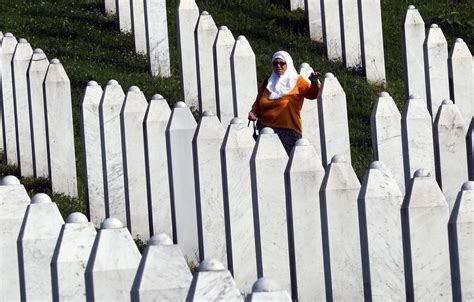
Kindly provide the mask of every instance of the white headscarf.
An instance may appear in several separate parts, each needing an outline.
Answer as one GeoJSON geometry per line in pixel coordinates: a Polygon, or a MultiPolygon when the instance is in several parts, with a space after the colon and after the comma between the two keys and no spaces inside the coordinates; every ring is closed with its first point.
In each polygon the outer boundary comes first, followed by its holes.
{"type": "Polygon", "coordinates": [[[269,99],[277,99],[282,97],[286,94],[290,92],[296,85],[299,75],[296,70],[294,66],[293,61],[291,57],[288,52],[284,51],[278,51],[273,54],[272,59],[272,64],[276,59],[280,59],[286,62],[287,69],[284,74],[280,76],[273,71],[268,81],[267,88],[270,92],[269,99]]]}

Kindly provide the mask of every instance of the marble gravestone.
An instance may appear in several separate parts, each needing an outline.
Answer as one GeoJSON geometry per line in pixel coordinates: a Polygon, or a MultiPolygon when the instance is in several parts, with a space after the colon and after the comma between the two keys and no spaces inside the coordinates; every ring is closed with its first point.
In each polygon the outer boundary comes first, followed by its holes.
{"type": "Polygon", "coordinates": [[[52,282],[50,265],[54,252],[61,228],[64,223],[63,219],[56,204],[52,202],[50,197],[43,193],[39,193],[32,197],[31,204],[27,207],[18,238],[18,257],[21,297],[21,301],[30,300],[52,300],[52,282]]]}
{"type": "Polygon", "coordinates": [[[412,5],[410,5],[407,10],[401,32],[401,41],[403,61],[404,71],[404,75],[405,99],[414,94],[419,95],[424,100],[426,100],[426,93],[424,57],[423,44],[425,40],[425,24],[418,10],[412,5]]]}
{"type": "Polygon", "coordinates": [[[74,197],[78,195],[77,188],[75,153],[73,126],[72,107],[70,81],[62,65],[58,59],[52,59],[45,77],[44,84],[45,108],[47,121],[46,126],[48,141],[48,159],[50,170],[49,176],[53,192],[58,193],[62,193],[74,197]]]}
{"type": "Polygon", "coordinates": [[[17,131],[17,141],[18,155],[20,174],[25,177],[32,177],[34,173],[33,168],[32,139],[31,132],[30,117],[29,98],[27,86],[27,71],[33,52],[31,45],[24,39],[19,39],[19,43],[17,45],[11,62],[13,79],[14,84],[13,89],[15,113],[15,124],[17,131]]]}
{"type": "Polygon", "coordinates": [[[322,301],[326,299],[322,242],[321,229],[321,218],[319,191],[325,173],[320,158],[307,139],[299,139],[296,144],[290,156],[285,172],[285,192],[289,221],[290,247],[293,251],[290,260],[292,275],[296,276],[296,280],[292,280],[292,293],[293,298],[303,301],[315,299],[322,301]]]}
{"type": "Polygon", "coordinates": [[[211,258],[202,261],[199,266],[198,271],[194,274],[188,294],[186,298],[186,302],[197,301],[230,301],[228,302],[244,301],[231,275],[219,261],[211,258]]]}
{"type": "Polygon", "coordinates": [[[96,231],[94,225],[88,221],[86,216],[78,211],[69,215],[66,220],[61,229],[51,262],[52,286],[53,301],[72,300],[85,300],[86,296],[86,290],[84,276],[85,269],[96,235],[96,231]]]}
{"type": "Polygon", "coordinates": [[[170,190],[168,176],[168,168],[166,142],[166,128],[171,112],[170,108],[166,100],[162,96],[157,94],[152,97],[148,105],[145,117],[144,124],[145,152],[145,165],[147,176],[147,188],[150,212],[148,214],[150,218],[150,229],[152,235],[160,233],[172,234],[172,225],[170,195],[170,190]]]}
{"type": "Polygon", "coordinates": [[[324,23],[322,27],[323,29],[323,40],[327,55],[328,58],[333,61],[338,61],[342,62],[343,53],[342,52],[342,39],[340,21],[340,14],[339,1],[329,0],[321,0],[322,5],[321,8],[321,15],[324,16],[323,21],[324,23]]]}
{"type": "Polygon", "coordinates": [[[132,24],[131,7],[130,0],[116,0],[116,7],[119,27],[121,32],[126,33],[132,33],[132,24]]]}
{"type": "Polygon", "coordinates": [[[227,265],[233,276],[237,285],[241,291],[249,292],[253,282],[257,278],[256,265],[255,245],[251,243],[255,242],[254,232],[252,202],[250,172],[250,168],[249,163],[255,143],[250,129],[244,121],[238,118],[233,118],[230,123],[223,140],[221,150],[223,193],[226,230],[227,254],[227,265]]]}
{"type": "Polygon", "coordinates": [[[211,111],[204,111],[197,127],[193,140],[193,154],[194,174],[197,212],[199,247],[199,256],[201,261],[207,258],[215,258],[224,264],[226,261],[226,244],[225,233],[224,210],[220,153],[220,149],[224,135],[224,129],[216,116],[211,111]]]}
{"type": "Polygon", "coordinates": [[[448,203],[450,211],[453,209],[454,204],[458,192],[463,183],[468,179],[466,143],[465,135],[466,131],[464,126],[465,124],[461,113],[457,106],[450,100],[444,100],[440,107],[434,124],[435,160],[437,172],[436,179],[444,194],[448,203]]]}
{"type": "Polygon", "coordinates": [[[181,251],[177,245],[173,245],[172,241],[165,233],[152,236],[143,254],[131,291],[131,297],[132,301],[185,301],[192,279],[192,275],[181,251]]]}
{"type": "Polygon", "coordinates": [[[362,67],[360,30],[359,25],[359,10],[357,1],[351,0],[340,0],[339,4],[340,6],[341,25],[342,43],[342,50],[344,65],[348,68],[358,69],[362,67]]]}
{"type": "Polygon", "coordinates": [[[127,212],[127,226],[131,233],[133,238],[137,237],[147,241],[150,237],[149,228],[148,202],[146,178],[144,138],[143,124],[148,104],[143,92],[136,86],[131,86],[126,95],[120,116],[122,139],[123,165],[125,193],[125,200],[127,212]]]}
{"type": "Polygon", "coordinates": [[[81,104],[81,134],[84,168],[84,185],[87,203],[89,207],[89,217],[94,226],[98,227],[106,216],[104,198],[104,172],[103,174],[100,122],[99,107],[103,92],[102,88],[94,81],[89,81],[84,93],[81,104]]]}
{"type": "Polygon", "coordinates": [[[265,276],[276,280],[283,288],[289,292],[291,291],[290,280],[290,274],[287,221],[287,213],[285,196],[284,173],[288,160],[288,156],[277,134],[275,134],[271,128],[265,128],[261,130],[250,161],[252,192],[252,196],[253,202],[256,250],[257,256],[257,273],[259,277],[265,276]]]}
{"type": "Polygon", "coordinates": [[[324,168],[330,163],[332,157],[336,154],[340,154],[344,156],[350,164],[351,160],[349,136],[346,96],[344,91],[336,77],[331,73],[327,73],[320,91],[318,99],[318,104],[321,139],[321,157],[324,168]]]}
{"type": "Polygon", "coordinates": [[[361,239],[363,268],[367,270],[364,283],[371,285],[371,292],[373,300],[383,300],[389,298],[396,301],[403,301],[405,297],[404,288],[403,251],[400,218],[400,206],[403,200],[403,195],[389,169],[380,161],[374,161],[370,165],[365,175],[358,199],[359,211],[359,222],[362,235],[361,239]],[[370,280],[368,270],[370,266],[370,280]]]}
{"type": "Polygon", "coordinates": [[[198,76],[199,110],[201,114],[205,111],[217,112],[215,82],[215,77],[214,54],[213,49],[218,30],[216,25],[211,15],[207,11],[203,11],[200,15],[195,31],[196,47],[197,68],[198,76]]]}
{"type": "Polygon", "coordinates": [[[166,130],[167,153],[170,188],[170,193],[172,208],[174,208],[173,227],[173,232],[174,242],[178,244],[189,262],[198,261],[199,257],[198,252],[198,242],[197,219],[195,190],[192,142],[196,127],[196,122],[190,110],[184,102],[177,102],[172,111],[166,130]]]}
{"type": "Polygon", "coordinates": [[[417,170],[409,184],[401,209],[404,262],[406,283],[406,299],[420,301],[451,301],[451,290],[449,257],[447,225],[449,216],[449,208],[445,198],[434,178],[428,170],[422,168],[417,170]]]}
{"type": "Polygon", "coordinates": [[[281,289],[279,285],[274,281],[265,277],[261,277],[256,281],[252,287],[252,291],[246,298],[245,302],[288,302],[292,301],[290,296],[287,291],[281,289]]]}
{"type": "Polygon", "coordinates": [[[322,43],[323,41],[323,26],[322,22],[321,9],[322,9],[320,0],[305,0],[305,12],[308,22],[309,33],[311,40],[322,43]]]}
{"type": "Polygon", "coordinates": [[[381,5],[381,0],[359,0],[359,9],[361,29],[362,64],[365,68],[367,81],[376,84],[386,84],[386,79],[383,38],[381,5]]]}
{"type": "Polygon", "coordinates": [[[246,120],[249,112],[256,97],[258,92],[257,73],[255,53],[253,51],[247,39],[242,35],[237,38],[234,46],[231,57],[232,76],[233,94],[234,110],[237,109],[233,116],[246,120]]]}
{"type": "Polygon", "coordinates": [[[364,299],[359,231],[357,198],[360,188],[360,184],[352,167],[348,161],[341,155],[335,155],[327,169],[321,187],[321,207],[327,211],[322,216],[322,225],[323,235],[328,237],[327,244],[324,240],[326,261],[330,261],[330,268],[331,272],[326,271],[324,275],[331,276],[333,299],[337,301],[352,301],[364,299]]]}
{"type": "Polygon", "coordinates": [[[106,217],[114,217],[122,221],[126,222],[126,211],[124,187],[123,167],[120,114],[124,101],[125,96],[122,88],[116,80],[110,80],[105,87],[99,107],[102,154],[102,167],[104,175],[104,196],[106,217]]]}
{"type": "Polygon", "coordinates": [[[459,300],[469,301],[474,299],[474,255],[472,252],[474,249],[474,243],[472,237],[474,226],[474,181],[469,181],[464,183],[459,193],[448,223],[448,229],[450,244],[451,264],[451,279],[453,283],[453,300],[459,300]]]}
{"type": "Polygon", "coordinates": [[[31,131],[33,155],[33,168],[35,177],[43,177],[47,178],[49,175],[46,132],[46,123],[44,97],[43,82],[49,65],[49,61],[46,55],[41,49],[36,48],[33,53],[27,73],[29,100],[29,104],[31,111],[31,131]]]}
{"type": "Polygon", "coordinates": [[[459,109],[463,117],[465,124],[465,129],[468,130],[471,119],[474,115],[474,106],[472,98],[474,91],[473,83],[474,79],[474,76],[472,71],[474,66],[472,56],[466,43],[461,38],[457,38],[449,54],[448,63],[449,77],[452,84],[451,97],[459,109]]]}
{"type": "Polygon", "coordinates": [[[18,157],[17,148],[15,118],[14,99],[12,69],[11,63],[17,43],[16,39],[12,34],[7,32],[4,35],[2,39],[0,57],[1,74],[2,112],[3,140],[4,158],[6,158],[6,163],[10,165],[14,165],[18,166],[18,157]]]}
{"type": "MultiPolygon", "coordinates": [[[[320,128],[318,106],[318,100],[313,100],[305,99],[301,110],[303,133],[304,138],[308,140],[311,144],[315,150],[320,160],[321,158],[321,147],[320,128]]],[[[299,74],[307,79],[314,70],[310,65],[306,63],[302,63],[299,68],[299,74]]]]}
{"type": "Polygon", "coordinates": [[[144,3],[145,21],[146,31],[146,42],[149,67],[152,75],[162,77],[171,77],[170,57],[169,50],[168,32],[166,2],[165,0],[145,0],[144,3]]]}
{"type": "Polygon", "coordinates": [[[432,128],[432,121],[424,101],[416,95],[411,95],[406,104],[402,113],[402,137],[405,179],[406,188],[416,170],[424,167],[430,171],[435,171],[434,152],[432,128]]]}
{"type": "Polygon", "coordinates": [[[215,81],[216,85],[217,117],[218,116],[223,126],[226,127],[235,115],[234,112],[233,91],[232,80],[231,57],[235,41],[231,31],[225,26],[221,26],[219,29],[214,46],[215,81]]]}
{"type": "Polygon", "coordinates": [[[20,292],[19,275],[18,260],[17,239],[26,209],[30,203],[30,199],[24,187],[15,176],[6,176],[1,179],[0,192],[0,273],[2,277],[2,282],[0,282],[0,296],[7,301],[16,301],[20,300],[20,292]]]}
{"type": "Polygon", "coordinates": [[[401,131],[401,115],[392,97],[386,92],[380,92],[374,105],[370,119],[371,123],[371,132],[373,151],[375,160],[383,162],[391,171],[401,191],[405,193],[405,181],[403,165],[403,153],[401,131]]]}
{"type": "Polygon", "coordinates": [[[436,24],[432,24],[429,29],[427,35],[424,45],[426,82],[427,90],[427,105],[433,121],[435,120],[439,106],[444,99],[449,99],[449,76],[447,63],[448,57],[448,48],[446,39],[441,29],[436,24]]]}
{"type": "Polygon", "coordinates": [[[144,1],[140,0],[141,1],[135,0],[130,0],[130,6],[132,26],[132,31],[134,38],[135,45],[135,49],[136,53],[141,54],[147,54],[146,29],[145,24],[145,20],[144,1]]]}
{"type": "Polygon", "coordinates": [[[107,218],[102,223],[94,242],[85,271],[86,295],[88,301],[125,301],[130,299],[130,293],[132,286],[141,258],[140,253],[132,237],[129,232],[117,218],[107,218]]]}
{"type": "Polygon", "coordinates": [[[198,88],[196,62],[195,34],[194,32],[199,16],[199,9],[194,0],[179,0],[176,16],[179,55],[180,61],[181,87],[181,97],[188,106],[199,111],[198,88]]]}

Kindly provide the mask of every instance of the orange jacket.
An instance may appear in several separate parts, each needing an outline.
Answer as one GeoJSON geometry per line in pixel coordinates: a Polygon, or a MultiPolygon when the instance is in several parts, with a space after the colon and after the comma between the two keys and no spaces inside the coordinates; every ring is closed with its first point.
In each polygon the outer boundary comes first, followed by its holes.
{"type": "Polygon", "coordinates": [[[269,99],[270,92],[264,87],[260,87],[258,95],[253,105],[251,110],[258,118],[258,123],[262,125],[277,128],[281,128],[292,129],[302,135],[302,126],[301,111],[303,104],[305,98],[310,99],[316,99],[320,89],[320,85],[314,88],[300,75],[296,84],[292,91],[278,99],[269,99]]]}

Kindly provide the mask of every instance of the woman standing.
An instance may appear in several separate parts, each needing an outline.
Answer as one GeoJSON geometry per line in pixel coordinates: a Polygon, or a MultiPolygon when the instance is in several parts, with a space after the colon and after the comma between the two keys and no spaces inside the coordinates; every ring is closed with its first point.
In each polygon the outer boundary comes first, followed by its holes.
{"type": "Polygon", "coordinates": [[[270,77],[266,78],[260,88],[256,99],[248,115],[248,119],[254,121],[258,119],[257,125],[258,131],[265,127],[271,127],[279,137],[287,153],[290,153],[297,140],[302,137],[302,127],[301,110],[305,98],[310,99],[316,99],[318,95],[320,87],[319,77],[320,73],[314,71],[307,80],[298,74],[294,66],[291,56],[285,51],[279,51],[273,54],[272,61],[273,72],[270,77]]]}

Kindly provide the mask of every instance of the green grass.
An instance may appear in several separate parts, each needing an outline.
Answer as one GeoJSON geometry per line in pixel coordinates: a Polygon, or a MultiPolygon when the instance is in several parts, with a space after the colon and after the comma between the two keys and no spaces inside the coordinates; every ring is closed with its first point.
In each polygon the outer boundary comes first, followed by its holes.
{"type": "MultiPolygon", "coordinates": [[[[331,72],[335,74],[346,92],[349,118],[349,124],[353,166],[360,179],[372,159],[369,118],[377,93],[384,89],[392,95],[400,109],[404,104],[402,59],[400,43],[400,27],[408,5],[413,4],[419,9],[427,27],[432,23],[438,23],[442,28],[451,47],[455,37],[462,37],[470,47],[473,42],[473,23],[474,7],[468,1],[382,0],[385,57],[388,83],[386,88],[369,85],[359,71],[346,71],[341,64],[326,60],[322,45],[310,41],[303,11],[289,12],[289,0],[197,0],[200,9],[209,11],[218,26],[227,25],[235,36],[246,35],[256,55],[258,79],[262,80],[271,70],[269,62],[273,51],[284,49],[290,52],[296,65],[306,62],[322,73],[331,72]]],[[[103,86],[111,79],[116,79],[126,91],[132,85],[138,85],[148,99],[155,93],[161,93],[171,105],[180,99],[179,71],[175,19],[177,0],[167,0],[171,65],[173,77],[166,79],[154,78],[147,71],[146,57],[134,55],[133,37],[118,33],[115,18],[104,16],[102,0],[44,0],[40,1],[14,0],[0,0],[0,31],[11,32],[17,37],[24,37],[35,47],[42,48],[50,59],[56,57],[61,60],[71,80],[79,187],[79,198],[75,199],[53,194],[53,198],[58,204],[64,216],[74,211],[84,212],[82,173],[79,118],[80,99],[87,82],[93,79],[103,86]]],[[[41,191],[51,193],[46,180],[22,179],[31,194],[41,191]]],[[[0,175],[17,174],[14,167],[0,166],[0,175]]]]}

